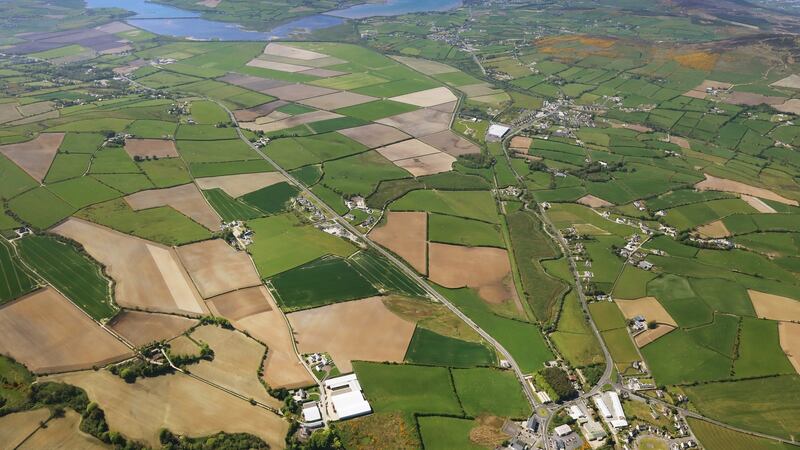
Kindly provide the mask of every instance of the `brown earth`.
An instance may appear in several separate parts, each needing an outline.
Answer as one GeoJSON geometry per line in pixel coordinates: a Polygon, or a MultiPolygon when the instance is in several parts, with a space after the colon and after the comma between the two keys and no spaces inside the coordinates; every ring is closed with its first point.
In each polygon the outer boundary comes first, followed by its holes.
{"type": "Polygon", "coordinates": [[[314,380],[295,354],[293,346],[293,339],[284,317],[275,303],[271,295],[264,286],[260,286],[224,294],[209,300],[209,304],[221,314],[230,319],[233,325],[267,346],[268,352],[264,365],[264,379],[271,388],[296,388],[313,384],[314,380]]]}
{"type": "Polygon", "coordinates": [[[594,208],[597,208],[614,206],[613,204],[605,200],[595,196],[588,194],[575,201],[578,203],[594,208]]]}
{"type": "Polygon", "coordinates": [[[448,130],[422,137],[421,141],[434,147],[453,156],[459,156],[467,154],[471,154],[480,153],[480,149],[474,144],[449,130],[448,130]]]}
{"type": "Polygon", "coordinates": [[[267,312],[273,310],[265,298],[267,294],[266,288],[262,286],[257,288],[251,288],[234,291],[208,300],[209,309],[216,315],[222,316],[230,320],[235,321],[263,312],[267,312]]]}
{"type": "Polygon", "coordinates": [[[404,320],[386,308],[379,296],[365,299],[335,304],[292,313],[287,315],[295,333],[300,353],[328,352],[342,373],[352,372],[352,360],[402,362],[415,328],[414,322],[404,320]]]}
{"type": "Polygon", "coordinates": [[[21,444],[23,440],[37,429],[42,421],[46,420],[50,415],[50,411],[46,408],[14,413],[0,417],[0,448],[7,449],[14,449],[21,444]]]}
{"type": "Polygon", "coordinates": [[[755,310],[758,317],[772,320],[800,322],[800,300],[793,299],[788,297],[765,293],[753,290],[748,290],[748,293],[755,310]]]}
{"type": "Polygon", "coordinates": [[[433,154],[394,161],[394,164],[406,170],[416,177],[451,171],[453,163],[456,163],[456,158],[446,153],[441,152],[433,154]]]}
{"type": "Polygon", "coordinates": [[[389,160],[394,161],[415,157],[437,153],[439,153],[439,150],[417,139],[410,139],[376,149],[376,151],[389,160]]]}
{"type": "Polygon", "coordinates": [[[476,418],[477,426],[471,429],[469,435],[470,441],[486,448],[498,448],[508,437],[502,430],[505,420],[496,416],[481,416],[476,418]]]}
{"type": "Polygon", "coordinates": [[[258,372],[263,357],[267,350],[265,346],[240,332],[225,329],[215,326],[204,326],[197,328],[190,336],[197,341],[206,342],[214,352],[214,359],[210,361],[203,360],[197,364],[191,366],[191,373],[195,375],[243,395],[279,409],[284,404],[275,398],[270,396],[259,380],[258,372]]]}
{"type": "Polygon", "coordinates": [[[311,69],[311,67],[299,65],[280,62],[263,60],[256,58],[249,61],[246,65],[248,66],[283,72],[293,73],[305,71],[311,69]]]}
{"type": "Polygon", "coordinates": [[[710,238],[721,238],[726,237],[731,235],[730,231],[726,227],[723,221],[719,220],[703,225],[697,228],[698,233],[705,237],[710,238]]]}
{"type": "Polygon", "coordinates": [[[773,82],[770,86],[789,88],[796,89],[800,89],[800,75],[794,74],[790,75],[777,81],[773,82]]]}
{"type": "Polygon", "coordinates": [[[479,83],[475,84],[462,86],[457,87],[458,90],[466,94],[470,98],[489,96],[504,92],[503,91],[495,88],[488,83],[479,83]]]}
{"type": "Polygon", "coordinates": [[[43,114],[50,111],[54,110],[54,103],[49,101],[42,101],[44,102],[29,103],[31,104],[21,105],[17,108],[22,115],[27,117],[32,116],[43,114]]]}
{"type": "Polygon", "coordinates": [[[453,101],[453,102],[446,103],[434,106],[428,109],[431,109],[442,112],[446,112],[450,113],[454,112],[456,107],[458,103],[457,101],[453,101]]]}
{"type": "Polygon", "coordinates": [[[36,180],[40,182],[44,179],[52,162],[65,135],[64,133],[42,133],[33,140],[21,143],[4,145],[0,146],[0,152],[16,164],[36,180]]]}
{"type": "Polygon", "coordinates": [[[798,206],[798,201],[789,199],[767,189],[751,186],[741,182],[726,179],[722,178],[718,178],[708,174],[704,174],[706,179],[696,184],[695,188],[702,190],[714,190],[749,195],[761,198],[775,201],[789,205],[798,206]]]}
{"type": "Polygon", "coordinates": [[[92,436],[81,431],[79,426],[82,419],[80,414],[71,409],[67,409],[63,417],[50,420],[45,428],[41,428],[21,445],[16,448],[20,450],[27,449],[65,449],[97,450],[109,448],[103,442],[92,436]]]}
{"type": "Polygon", "coordinates": [[[310,75],[325,78],[335,77],[337,76],[346,75],[348,72],[344,72],[320,68],[315,68],[301,72],[301,73],[305,75],[310,75]]]}
{"type": "Polygon", "coordinates": [[[653,131],[653,129],[642,125],[636,124],[623,123],[615,122],[611,122],[612,128],[617,128],[630,129],[636,131],[640,133],[644,133],[653,131]]]}
{"type": "Polygon", "coordinates": [[[22,118],[22,116],[17,109],[17,103],[4,103],[0,105],[0,123],[4,123],[22,118]]]}
{"type": "Polygon", "coordinates": [[[288,104],[288,102],[277,100],[247,109],[235,110],[233,113],[237,121],[242,122],[251,122],[256,120],[257,118],[268,115],[279,108],[288,104]]]}
{"type": "Polygon", "coordinates": [[[416,92],[402,95],[390,98],[390,100],[422,107],[429,107],[451,102],[457,101],[457,97],[446,87],[439,87],[431,89],[416,92]]]}
{"type": "Polygon", "coordinates": [[[327,55],[309,50],[294,47],[287,45],[276,43],[269,43],[264,49],[263,53],[269,55],[273,55],[302,60],[313,60],[327,57],[327,55]]]}
{"type": "Polygon", "coordinates": [[[371,124],[342,130],[338,130],[339,133],[348,137],[370,148],[374,148],[411,138],[410,136],[392,127],[375,123],[371,124]]]}
{"type": "Polygon", "coordinates": [[[184,185],[163,189],[153,189],[139,192],[129,195],[124,198],[131,208],[135,210],[147,209],[162,206],[170,206],[210,230],[215,231],[220,230],[221,219],[208,203],[195,184],[189,183],[184,185]]]}
{"type": "Polygon", "coordinates": [[[129,340],[133,345],[140,347],[152,342],[171,339],[195,325],[199,321],[179,316],[156,313],[150,313],[137,311],[125,310],[115,316],[108,324],[114,331],[129,340]]]}
{"type": "Polygon", "coordinates": [[[104,265],[108,274],[115,282],[115,300],[120,306],[150,311],[198,315],[206,314],[207,310],[200,295],[180,262],[176,251],[168,247],[130,236],[90,222],[75,218],[70,218],[52,230],[56,233],[79,242],[90,255],[104,265]]]}
{"type": "Polygon", "coordinates": [[[748,195],[742,194],[741,199],[743,200],[756,210],[762,213],[775,213],[778,212],[759,198],[748,195]]]}
{"type": "Polygon", "coordinates": [[[204,190],[218,188],[224,191],[233,198],[237,198],[249,193],[287,180],[286,178],[278,172],[262,172],[260,173],[239,174],[204,178],[199,178],[195,180],[200,189],[204,190]]]}
{"type": "Polygon", "coordinates": [[[448,288],[458,288],[467,286],[476,289],[481,297],[489,303],[502,303],[511,299],[516,301],[516,293],[511,276],[511,269],[508,255],[505,249],[486,247],[467,247],[437,243],[429,243],[428,248],[429,280],[448,288]]]}
{"type": "Polygon", "coordinates": [[[784,102],[780,104],[776,104],[770,105],[775,109],[782,112],[786,113],[795,114],[800,114],[800,99],[789,99],[784,102]]]}
{"type": "Polygon", "coordinates": [[[265,89],[263,92],[282,100],[293,101],[303,100],[308,98],[316,97],[337,92],[337,90],[316,86],[298,83],[294,84],[265,89]]]}
{"type": "Polygon", "coordinates": [[[722,98],[725,103],[740,105],[753,106],[762,104],[773,105],[779,105],[783,104],[788,100],[785,97],[767,96],[761,94],[745,92],[734,92],[722,98]]]}
{"type": "Polygon", "coordinates": [[[522,136],[514,136],[510,142],[510,148],[514,150],[519,151],[523,153],[527,153],[531,146],[533,142],[533,138],[522,136]]]}
{"type": "Polygon", "coordinates": [[[730,89],[733,85],[729,83],[710,80],[704,80],[701,84],[695,87],[691,90],[682,95],[694,98],[704,99],[708,95],[705,88],[711,88],[717,90],[725,90],[730,89]]]}
{"type": "Polygon", "coordinates": [[[177,252],[180,259],[203,298],[210,298],[232,290],[261,285],[261,280],[247,252],[237,251],[220,238],[177,247],[177,252]]]}
{"type": "Polygon", "coordinates": [[[170,353],[173,355],[182,355],[187,357],[200,356],[201,350],[200,346],[195,341],[184,335],[181,335],[169,342],[170,348],[170,353]]]}
{"type": "Polygon", "coordinates": [[[268,89],[290,85],[290,82],[240,74],[234,73],[230,73],[217,80],[260,92],[264,92],[268,89]]]}
{"type": "Polygon", "coordinates": [[[46,287],[5,305],[0,311],[0,353],[9,355],[26,366],[31,371],[37,373],[48,373],[80,369],[103,365],[129,357],[132,353],[128,348],[94,322],[85,314],[52,288],[46,287]]]}
{"type": "Polygon", "coordinates": [[[48,379],[75,385],[84,389],[91,400],[99,404],[104,411],[109,427],[131,439],[141,441],[153,447],[160,447],[158,436],[160,428],[167,428],[174,433],[196,437],[210,435],[222,431],[229,433],[244,432],[263,438],[274,449],[285,449],[284,438],[288,430],[288,422],[271,412],[252,406],[246,401],[235,397],[205,383],[180,373],[148,378],[140,378],[134,383],[129,383],[106,371],[83,371],[55,376],[48,379]]]}
{"type": "Polygon", "coordinates": [[[669,140],[669,142],[679,146],[680,147],[684,149],[690,149],[691,147],[689,142],[686,138],[670,135],[669,140]]]}
{"type": "Polygon", "coordinates": [[[780,343],[783,350],[794,367],[798,374],[800,374],[800,324],[788,322],[779,322],[778,326],[780,343]]]}
{"type": "Polygon", "coordinates": [[[658,325],[655,329],[648,329],[636,335],[634,340],[638,347],[642,347],[654,341],[660,337],[672,331],[678,326],[674,320],[658,301],[655,297],[644,297],[633,300],[615,300],[615,302],[622,312],[626,319],[631,319],[639,315],[643,316],[648,322],[652,321],[656,321],[658,325]]]}
{"type": "Polygon", "coordinates": [[[204,6],[211,8],[215,8],[220,4],[222,0],[201,0],[196,3],[196,4],[204,6]]]}
{"type": "MultiPolygon", "coordinates": [[[[241,127],[252,131],[260,131],[269,132],[282,130],[305,124],[311,123],[343,117],[343,116],[332,112],[324,111],[314,111],[294,116],[284,118],[281,120],[268,121],[264,123],[258,123],[261,121],[251,122],[245,122],[240,124],[241,127]]],[[[275,114],[279,112],[276,111],[270,114],[275,114]]]]}
{"type": "Polygon", "coordinates": [[[338,92],[330,94],[324,95],[303,100],[298,102],[318,109],[327,110],[332,110],[367,103],[378,99],[377,98],[351,92],[338,92]]]}
{"type": "Polygon", "coordinates": [[[373,229],[369,235],[371,239],[403,258],[419,273],[426,274],[427,252],[427,212],[401,212],[387,211],[386,216],[386,221],[385,225],[373,229]]]}
{"type": "Polygon", "coordinates": [[[451,115],[449,112],[439,111],[435,109],[426,108],[381,119],[375,122],[396,128],[414,137],[421,137],[444,131],[449,129],[451,115]]]}
{"type": "Polygon", "coordinates": [[[418,327],[424,328],[442,335],[472,342],[482,342],[482,338],[467,324],[441,303],[436,303],[429,300],[391,295],[382,297],[383,304],[394,313],[407,321],[416,322],[418,327]]]}
{"type": "Polygon", "coordinates": [[[125,151],[132,157],[140,157],[145,158],[150,157],[167,158],[178,157],[180,156],[175,145],[174,141],[170,140],[156,139],[138,139],[130,138],[125,140],[125,151]]]}

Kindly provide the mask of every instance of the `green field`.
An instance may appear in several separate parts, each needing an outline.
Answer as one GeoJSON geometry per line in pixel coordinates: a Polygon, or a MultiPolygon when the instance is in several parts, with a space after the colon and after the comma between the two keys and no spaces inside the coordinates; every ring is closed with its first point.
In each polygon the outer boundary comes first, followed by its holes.
{"type": "Polygon", "coordinates": [[[762,438],[730,430],[703,420],[688,418],[687,422],[700,444],[709,449],[752,450],[796,450],[796,446],[762,438]]]}
{"type": "Polygon", "coordinates": [[[182,160],[178,158],[170,158],[166,159],[162,159],[146,161],[142,161],[137,163],[147,177],[155,187],[160,188],[172,187],[192,182],[192,178],[186,166],[182,160]]]}
{"type": "Polygon", "coordinates": [[[490,193],[486,191],[450,191],[428,190],[415,190],[405,195],[390,205],[391,209],[397,211],[424,211],[449,215],[484,221],[490,223],[499,223],[496,204],[490,193]]]}
{"type": "Polygon", "coordinates": [[[217,212],[225,222],[230,222],[236,220],[250,220],[260,217],[264,214],[257,209],[229,196],[226,192],[218,188],[202,191],[205,197],[209,203],[217,212]]]}
{"type": "Polygon", "coordinates": [[[737,378],[746,378],[779,374],[790,374],[796,372],[780,345],[778,333],[778,322],[750,317],[743,317],[739,334],[738,358],[734,365],[734,371],[737,378]]]}
{"type": "Polygon", "coordinates": [[[426,297],[426,291],[416,282],[403,272],[396,266],[380,255],[373,251],[368,250],[366,251],[360,251],[349,258],[349,263],[361,273],[361,275],[371,282],[373,286],[377,287],[383,292],[395,293],[410,297],[426,297]]]}
{"type": "Polygon", "coordinates": [[[344,259],[336,257],[325,257],[276,275],[269,280],[277,293],[278,302],[284,310],[291,311],[321,306],[332,303],[369,297],[379,294],[377,290],[355,269],[344,259]]]}
{"type": "Polygon", "coordinates": [[[48,228],[72,214],[77,209],[62,199],[43,187],[37,187],[14,198],[8,202],[9,208],[22,220],[37,228],[44,229],[48,228]]]}
{"type": "Polygon", "coordinates": [[[112,304],[110,282],[104,277],[98,264],[69,244],[50,237],[38,236],[31,236],[18,241],[20,256],[45,279],[90,315],[97,320],[107,319],[116,314],[117,308],[112,304]]]}
{"type": "Polygon", "coordinates": [[[106,201],[122,196],[122,193],[111,188],[97,180],[91,177],[80,177],[47,186],[50,191],[76,208],[82,208],[89,205],[106,201]]]}
{"type": "Polygon", "coordinates": [[[186,162],[190,164],[199,163],[214,163],[236,161],[254,160],[260,158],[248,145],[239,139],[227,139],[225,140],[181,140],[177,141],[177,147],[179,152],[186,162]]]}
{"type": "Polygon", "coordinates": [[[492,351],[484,345],[444,336],[424,328],[417,327],[407,350],[405,360],[410,363],[454,367],[488,366],[494,364],[496,359],[492,351]]]}
{"type": "Polygon", "coordinates": [[[677,329],[649,344],[641,349],[651,371],[657,382],[661,384],[676,384],[726,379],[730,376],[732,362],[730,358],[719,353],[707,347],[699,345],[684,329],[677,329]]]}
{"type": "Polygon", "coordinates": [[[45,183],[52,183],[81,176],[88,171],[90,164],[91,154],[75,153],[76,154],[58,153],[55,158],[45,178],[45,183]]]}
{"type": "Polygon", "coordinates": [[[581,367],[604,362],[599,343],[592,332],[580,306],[577,296],[574,290],[565,296],[556,329],[550,336],[557,349],[573,366],[581,367]]]}
{"type": "Polygon", "coordinates": [[[377,152],[367,152],[323,163],[324,176],[322,180],[323,184],[347,198],[356,195],[360,195],[366,197],[372,194],[377,188],[380,182],[387,180],[406,178],[410,176],[408,172],[396,166],[377,152]]]}
{"type": "Polygon", "coordinates": [[[300,192],[300,190],[287,182],[281,182],[247,194],[241,197],[242,201],[268,214],[274,214],[284,211],[287,207],[288,202],[300,192]]]}
{"type": "Polygon", "coordinates": [[[459,415],[463,414],[451,380],[448,368],[425,366],[386,364],[362,362],[353,362],[353,367],[366,396],[375,412],[387,412],[398,411],[407,413],[430,414],[450,414],[459,415]]]}
{"type": "Polygon", "coordinates": [[[0,304],[16,298],[30,291],[36,286],[36,282],[32,279],[16,259],[13,252],[12,245],[2,238],[0,238],[0,270],[3,282],[0,286],[0,304]]]}
{"type": "Polygon", "coordinates": [[[248,226],[255,232],[253,244],[248,249],[262,278],[269,278],[277,274],[312,261],[327,254],[331,254],[345,257],[355,252],[355,247],[347,241],[322,232],[311,226],[301,224],[295,216],[289,214],[285,214],[247,221],[248,226]]]}
{"type": "Polygon", "coordinates": [[[78,212],[76,216],[114,229],[122,232],[167,245],[179,245],[204,240],[211,238],[211,233],[205,228],[172,208],[167,206],[135,211],[128,206],[122,198],[102,203],[93,205],[78,212]]]}
{"type": "Polygon", "coordinates": [[[472,420],[451,417],[431,416],[423,416],[417,418],[420,434],[426,450],[449,450],[453,449],[474,450],[486,449],[486,447],[476,444],[469,439],[471,430],[478,425],[472,420]]]}
{"type": "Polygon", "coordinates": [[[475,368],[471,369],[453,369],[452,374],[457,394],[467,416],[476,417],[486,414],[502,417],[509,417],[519,419],[526,419],[532,412],[529,404],[520,387],[519,382],[513,372],[489,368],[475,368]]]}
{"type": "Polygon", "coordinates": [[[5,356],[0,355],[0,376],[4,381],[0,387],[0,415],[4,415],[8,413],[13,412],[18,408],[23,408],[25,404],[29,399],[30,385],[34,380],[34,376],[22,365],[5,356]]]}
{"type": "Polygon", "coordinates": [[[499,226],[475,220],[465,219],[460,217],[437,214],[428,214],[428,240],[432,242],[437,242],[467,246],[476,246],[505,247],[500,231],[499,226]]]}
{"type": "Polygon", "coordinates": [[[189,168],[192,175],[197,178],[220,176],[247,173],[268,172],[276,170],[268,162],[261,159],[254,160],[234,161],[210,163],[190,163],[189,168]]]}
{"type": "Polygon", "coordinates": [[[342,108],[336,111],[337,113],[360,119],[367,121],[374,121],[383,118],[416,110],[419,107],[403,103],[396,102],[389,100],[379,100],[358,105],[342,108]]]}

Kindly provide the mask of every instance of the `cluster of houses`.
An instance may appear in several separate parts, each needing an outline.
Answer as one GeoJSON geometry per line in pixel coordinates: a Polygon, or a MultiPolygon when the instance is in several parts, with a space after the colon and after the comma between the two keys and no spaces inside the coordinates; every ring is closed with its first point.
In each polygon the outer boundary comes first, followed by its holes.
{"type": "Polygon", "coordinates": [[[323,371],[325,367],[332,363],[327,354],[319,353],[313,353],[305,356],[307,365],[318,372],[323,371]]]}
{"type": "Polygon", "coordinates": [[[366,199],[361,196],[354,196],[345,201],[345,205],[350,211],[342,217],[351,222],[357,219],[353,211],[362,211],[369,216],[357,226],[368,228],[377,223],[377,218],[373,215],[374,211],[366,203],[366,199]]]}
{"type": "Polygon", "coordinates": [[[250,229],[241,221],[230,221],[232,222],[222,223],[221,228],[223,231],[230,230],[230,235],[229,244],[240,250],[245,250],[253,241],[254,232],[250,229]]]}

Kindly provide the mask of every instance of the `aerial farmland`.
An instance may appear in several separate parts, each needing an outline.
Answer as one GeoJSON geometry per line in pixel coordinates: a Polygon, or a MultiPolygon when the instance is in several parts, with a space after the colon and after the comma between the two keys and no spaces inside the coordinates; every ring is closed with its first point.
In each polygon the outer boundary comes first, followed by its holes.
{"type": "Polygon", "coordinates": [[[584,2],[580,4],[500,1],[333,1],[163,0],[148,2],[11,0],[0,8],[0,448],[216,449],[689,449],[800,449],[800,118],[800,8],[790,2],[584,2]]]}

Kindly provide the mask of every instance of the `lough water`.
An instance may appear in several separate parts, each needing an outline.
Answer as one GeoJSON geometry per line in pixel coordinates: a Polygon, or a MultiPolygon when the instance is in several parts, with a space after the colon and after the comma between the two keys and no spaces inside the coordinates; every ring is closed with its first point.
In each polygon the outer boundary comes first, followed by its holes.
{"type": "Polygon", "coordinates": [[[170,36],[201,40],[224,40],[262,41],[287,38],[296,33],[309,33],[315,30],[327,28],[344,23],[348,19],[357,19],[375,16],[392,16],[420,12],[448,10],[462,5],[462,0],[386,0],[382,3],[375,3],[358,5],[348,8],[303,17],[276,27],[266,32],[260,32],[248,30],[237,24],[203,19],[200,13],[141,0],[86,0],[88,8],[108,8],[115,7],[133,11],[135,15],[125,20],[130,24],[153,33],[170,36]]]}

